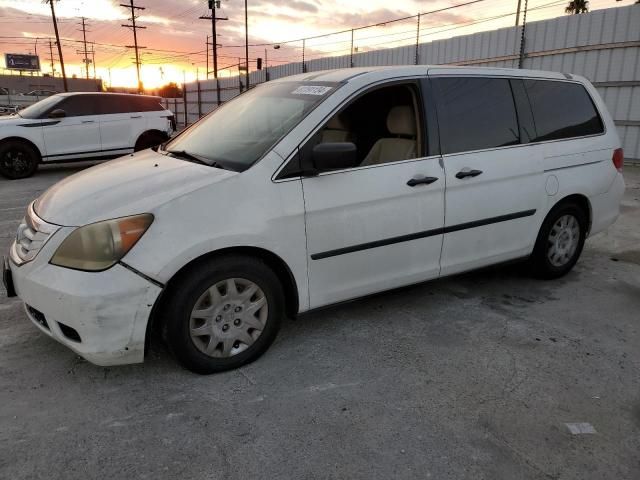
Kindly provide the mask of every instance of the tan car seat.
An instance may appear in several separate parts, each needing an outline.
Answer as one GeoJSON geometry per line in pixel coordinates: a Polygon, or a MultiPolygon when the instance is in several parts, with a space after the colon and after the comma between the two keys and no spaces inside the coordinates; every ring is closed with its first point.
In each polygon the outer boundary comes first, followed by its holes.
{"type": "Polygon", "coordinates": [[[334,115],[328,122],[322,131],[320,143],[348,142],[353,140],[353,137],[341,115],[334,115]]]}
{"type": "Polygon", "coordinates": [[[377,140],[361,164],[361,166],[382,164],[388,162],[415,158],[416,154],[416,126],[415,117],[411,106],[404,105],[392,107],[387,116],[387,128],[391,134],[398,135],[398,137],[390,138],[382,138],[377,140]]]}

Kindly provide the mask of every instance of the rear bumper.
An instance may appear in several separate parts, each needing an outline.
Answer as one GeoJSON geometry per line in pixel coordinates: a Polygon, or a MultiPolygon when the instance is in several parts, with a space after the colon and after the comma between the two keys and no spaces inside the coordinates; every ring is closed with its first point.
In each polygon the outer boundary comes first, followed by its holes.
{"type": "Polygon", "coordinates": [[[620,204],[624,195],[625,187],[624,179],[622,174],[618,173],[615,178],[608,191],[605,193],[591,197],[589,199],[592,211],[592,223],[589,235],[591,236],[604,230],[614,223],[620,214],[620,204]]]}
{"type": "Polygon", "coordinates": [[[42,263],[38,265],[25,264],[19,267],[9,262],[16,293],[24,301],[27,315],[40,330],[94,364],[104,366],[143,362],[146,328],[152,307],[160,293],[161,288],[120,265],[116,265],[108,270],[94,273],[77,271],[42,263]]]}

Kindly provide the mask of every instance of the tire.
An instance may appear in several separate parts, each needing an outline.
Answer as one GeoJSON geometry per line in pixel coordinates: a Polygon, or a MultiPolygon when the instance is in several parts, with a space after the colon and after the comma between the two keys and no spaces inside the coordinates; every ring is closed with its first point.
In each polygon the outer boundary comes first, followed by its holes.
{"type": "Polygon", "coordinates": [[[34,174],[38,167],[40,156],[36,149],[27,143],[19,140],[11,140],[0,144],[0,175],[10,179],[16,179],[27,178],[34,174]]]}
{"type": "Polygon", "coordinates": [[[138,139],[134,147],[135,152],[143,150],[154,147],[161,144],[167,140],[165,136],[159,133],[153,132],[144,132],[138,139]]]}
{"type": "Polygon", "coordinates": [[[190,269],[179,277],[165,302],[164,321],[165,338],[170,350],[181,365],[196,373],[207,374],[233,369],[253,361],[262,355],[275,339],[284,315],[284,295],[282,286],[276,274],[262,261],[249,257],[229,256],[203,262],[190,269]],[[233,281],[235,289],[229,287],[233,281]]]}
{"type": "Polygon", "coordinates": [[[539,232],[534,249],[529,261],[532,273],[539,278],[550,279],[558,278],[567,274],[574,266],[578,260],[583,249],[588,225],[588,219],[587,214],[582,207],[574,203],[566,202],[553,208],[543,223],[539,232]]]}

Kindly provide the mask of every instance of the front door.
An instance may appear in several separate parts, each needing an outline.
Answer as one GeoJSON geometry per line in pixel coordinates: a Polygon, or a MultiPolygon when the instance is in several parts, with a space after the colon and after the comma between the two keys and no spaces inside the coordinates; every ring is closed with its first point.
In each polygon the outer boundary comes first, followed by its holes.
{"type": "Polygon", "coordinates": [[[96,108],[95,95],[71,95],[53,108],[64,110],[66,117],[52,119],[49,125],[43,126],[43,133],[46,152],[42,160],[60,160],[94,156],[100,156],[101,146],[99,116],[96,108]]]}
{"type": "MultiPolygon", "coordinates": [[[[332,118],[309,142],[313,144],[338,141],[355,143],[359,155],[355,167],[321,172],[317,176],[303,178],[307,239],[310,304],[313,308],[372,293],[438,277],[444,217],[444,173],[438,156],[426,156],[426,132],[420,91],[417,84],[409,83],[378,88],[361,96],[332,118]]],[[[309,143],[301,149],[301,156],[310,155],[309,143]]]]}

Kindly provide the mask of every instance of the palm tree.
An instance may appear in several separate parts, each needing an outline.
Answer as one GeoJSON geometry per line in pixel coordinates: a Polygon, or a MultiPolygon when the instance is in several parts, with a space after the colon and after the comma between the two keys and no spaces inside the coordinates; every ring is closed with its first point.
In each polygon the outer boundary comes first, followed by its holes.
{"type": "Polygon", "coordinates": [[[588,5],[590,1],[586,0],[571,0],[568,5],[565,9],[565,13],[570,14],[576,14],[587,13],[589,9],[588,5]]]}

